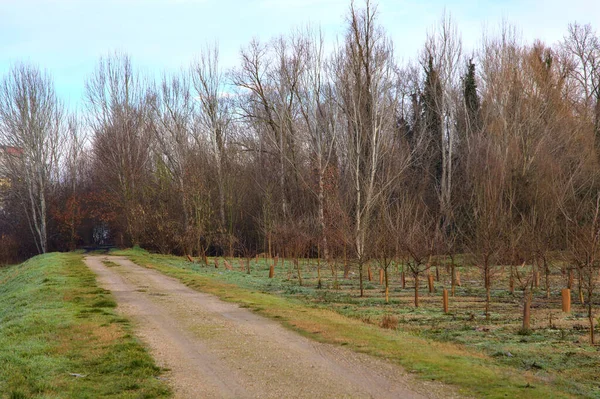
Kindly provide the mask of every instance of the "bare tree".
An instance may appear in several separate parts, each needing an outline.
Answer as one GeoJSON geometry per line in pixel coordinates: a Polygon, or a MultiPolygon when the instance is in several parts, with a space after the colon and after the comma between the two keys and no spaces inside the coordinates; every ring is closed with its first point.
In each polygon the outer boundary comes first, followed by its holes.
{"type": "Polygon", "coordinates": [[[394,89],[396,81],[395,68],[391,44],[376,21],[376,10],[368,0],[362,10],[356,9],[353,2],[350,8],[348,27],[343,48],[338,53],[334,61],[336,85],[336,92],[343,117],[348,130],[343,150],[347,171],[352,180],[352,184],[348,194],[352,200],[353,226],[353,244],[358,263],[361,297],[363,293],[363,266],[368,259],[367,237],[373,221],[373,212],[376,204],[380,198],[390,187],[406,166],[397,169],[393,175],[383,178],[379,172],[384,168],[385,162],[391,159],[390,153],[393,148],[393,135],[397,105],[397,93],[394,89]]]}
{"type": "Polygon", "coordinates": [[[415,307],[419,307],[419,298],[420,278],[422,274],[428,272],[431,267],[431,258],[435,248],[435,233],[437,221],[436,215],[430,211],[419,195],[407,195],[400,198],[394,207],[395,220],[393,225],[399,245],[399,249],[407,260],[406,265],[414,280],[414,303],[415,307]]]}
{"type": "MultiPolygon", "coordinates": [[[[244,150],[255,152],[260,166],[254,184],[263,192],[262,214],[259,218],[263,233],[266,248],[271,256],[273,231],[279,223],[285,225],[292,213],[292,197],[293,187],[298,187],[300,179],[298,173],[296,154],[296,130],[297,126],[295,109],[297,105],[296,91],[303,58],[302,53],[295,50],[303,44],[297,41],[291,45],[283,36],[267,44],[262,44],[254,40],[241,53],[241,67],[233,71],[233,82],[239,91],[237,106],[238,112],[254,135],[250,146],[244,145],[244,150]]],[[[293,202],[294,208],[302,203],[296,198],[293,202]]]]}
{"type": "Polygon", "coordinates": [[[86,96],[89,113],[89,123],[94,133],[93,140],[94,155],[99,165],[96,170],[118,206],[122,211],[124,228],[128,241],[134,245],[139,245],[143,226],[142,198],[143,180],[150,164],[150,151],[152,134],[146,123],[148,110],[147,97],[144,85],[134,71],[129,56],[116,53],[105,58],[101,58],[95,72],[86,83],[86,96]]]}
{"type": "Polygon", "coordinates": [[[473,186],[473,191],[471,199],[471,212],[468,216],[470,220],[469,227],[470,232],[466,239],[467,246],[475,258],[475,263],[481,270],[486,293],[485,298],[485,309],[486,317],[489,317],[492,281],[495,273],[496,257],[498,253],[505,244],[505,236],[509,212],[504,201],[506,174],[502,150],[493,143],[480,136],[478,140],[473,140],[472,144],[471,157],[468,168],[469,172],[468,176],[473,186]]]}
{"type": "Polygon", "coordinates": [[[181,206],[181,228],[179,232],[183,239],[184,251],[188,254],[193,240],[189,238],[193,211],[190,205],[190,195],[198,188],[189,186],[186,175],[189,169],[192,150],[191,140],[192,136],[194,112],[195,108],[190,91],[189,78],[188,73],[182,72],[181,74],[168,77],[164,75],[159,87],[154,88],[150,105],[152,111],[149,121],[150,128],[154,135],[159,153],[169,171],[169,175],[175,185],[181,206]]]}
{"type": "Polygon", "coordinates": [[[76,242],[79,237],[77,231],[84,217],[82,194],[80,188],[84,186],[88,169],[88,154],[86,149],[89,139],[87,132],[81,125],[81,121],[78,115],[74,113],[68,116],[67,121],[65,142],[64,149],[64,158],[62,164],[63,174],[62,178],[64,194],[63,199],[64,212],[62,215],[62,226],[59,226],[59,230],[63,230],[68,241],[68,248],[73,251],[76,247],[76,242]]]}
{"type": "MultiPolygon", "coordinates": [[[[219,65],[219,57],[218,46],[206,47],[192,67],[192,82],[200,105],[198,109],[198,116],[201,128],[198,133],[206,135],[210,143],[212,155],[216,165],[219,203],[219,227],[222,232],[226,227],[225,204],[225,183],[226,149],[229,128],[232,118],[229,95],[226,87],[227,83],[224,74],[219,65]]],[[[197,141],[202,140],[197,133],[195,137],[197,141]]]]}
{"type": "MultiPolygon", "coordinates": [[[[439,202],[440,232],[449,243],[453,242],[452,237],[447,237],[450,233],[453,222],[455,206],[452,199],[454,170],[458,137],[455,123],[460,105],[458,93],[459,89],[459,66],[462,54],[462,42],[456,26],[449,15],[444,14],[440,23],[427,38],[421,62],[426,72],[426,79],[424,90],[425,121],[426,125],[422,127],[427,130],[430,137],[430,144],[433,148],[433,167],[429,172],[433,177],[433,185],[439,202]]],[[[447,248],[450,253],[453,248],[447,248]]]]}
{"type": "MultiPolygon", "coordinates": [[[[594,295],[597,287],[600,268],[600,188],[598,182],[598,166],[595,161],[598,155],[593,145],[589,145],[579,151],[579,156],[576,160],[576,167],[570,170],[568,183],[565,187],[565,195],[558,198],[561,211],[565,219],[567,227],[566,236],[567,248],[572,262],[578,272],[578,295],[583,306],[585,302],[584,293],[587,293],[587,306],[590,329],[590,342],[595,344],[594,295]]],[[[593,142],[592,138],[589,143],[593,142]]]]}
{"type": "Polygon", "coordinates": [[[569,79],[573,88],[570,92],[577,107],[578,112],[584,120],[588,120],[593,123],[596,140],[596,146],[600,146],[600,39],[590,25],[580,25],[575,23],[569,25],[568,32],[561,44],[563,55],[567,62],[569,79]]]}
{"type": "Polygon", "coordinates": [[[306,186],[317,200],[317,221],[320,243],[319,247],[326,262],[329,262],[329,250],[326,232],[326,219],[325,212],[328,193],[326,189],[328,172],[336,168],[336,142],[338,133],[339,109],[334,102],[333,89],[329,81],[329,76],[324,53],[324,42],[321,32],[314,32],[309,29],[305,32],[298,35],[296,51],[301,59],[302,67],[298,83],[292,87],[298,102],[298,108],[300,116],[299,129],[307,136],[300,136],[308,143],[308,157],[316,175],[316,186],[307,182],[306,186]]]}
{"type": "Polygon", "coordinates": [[[34,66],[23,64],[18,64],[12,68],[2,82],[0,88],[0,141],[16,150],[15,156],[3,157],[5,170],[7,170],[22,204],[32,233],[38,253],[46,253],[48,248],[47,198],[54,182],[58,181],[58,169],[65,135],[64,128],[64,112],[62,104],[57,97],[51,77],[34,66]]]}

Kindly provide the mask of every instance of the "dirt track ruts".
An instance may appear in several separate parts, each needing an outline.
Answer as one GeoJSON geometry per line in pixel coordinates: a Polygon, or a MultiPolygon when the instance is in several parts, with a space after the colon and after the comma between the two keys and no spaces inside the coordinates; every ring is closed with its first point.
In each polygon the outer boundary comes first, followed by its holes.
{"type": "Polygon", "coordinates": [[[146,344],[159,365],[169,370],[165,375],[178,398],[389,398],[422,398],[436,396],[440,389],[415,380],[400,368],[390,363],[340,347],[315,342],[283,327],[277,323],[231,303],[224,302],[213,296],[192,290],[179,282],[156,271],[138,266],[124,257],[106,256],[88,256],[84,261],[98,276],[99,285],[113,292],[118,304],[118,311],[133,320],[135,334],[146,344]],[[103,264],[102,260],[109,260],[119,265],[111,268],[103,264]]]}

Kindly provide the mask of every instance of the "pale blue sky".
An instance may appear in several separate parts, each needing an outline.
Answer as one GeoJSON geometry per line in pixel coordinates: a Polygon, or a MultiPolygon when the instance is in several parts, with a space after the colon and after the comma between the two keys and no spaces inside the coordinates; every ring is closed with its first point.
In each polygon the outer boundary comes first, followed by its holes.
{"type": "MultiPolygon", "coordinates": [[[[115,50],[127,52],[137,67],[148,73],[157,73],[163,70],[173,71],[188,65],[205,43],[218,41],[223,65],[227,67],[235,65],[241,47],[254,37],[265,40],[309,23],[319,24],[331,40],[342,30],[350,0],[53,0],[0,0],[0,75],[4,75],[12,63],[27,60],[47,69],[54,77],[59,95],[73,107],[80,103],[86,78],[93,70],[99,57],[115,50]]],[[[517,26],[527,42],[537,37],[551,44],[563,37],[569,22],[591,23],[596,29],[600,29],[600,0],[479,0],[437,0],[429,1],[407,0],[379,0],[380,21],[394,40],[398,59],[415,57],[424,41],[426,33],[440,18],[445,7],[459,25],[466,48],[478,46],[483,26],[495,31],[503,18],[517,26]]]]}

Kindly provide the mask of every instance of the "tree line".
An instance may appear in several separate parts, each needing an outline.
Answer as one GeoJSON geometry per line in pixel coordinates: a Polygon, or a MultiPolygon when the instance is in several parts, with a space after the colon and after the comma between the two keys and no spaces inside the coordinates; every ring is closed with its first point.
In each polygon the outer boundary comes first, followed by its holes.
{"type": "Polygon", "coordinates": [[[237,66],[226,71],[220,64],[218,46],[205,46],[191,66],[154,80],[138,72],[127,54],[113,53],[101,58],[85,83],[85,99],[77,112],[68,111],[56,92],[51,75],[32,64],[18,63],[4,76],[0,85],[0,172],[6,176],[0,187],[0,262],[54,250],[69,250],[92,244],[139,245],[162,253],[243,256],[265,253],[272,256],[350,259],[362,282],[365,263],[378,258],[386,271],[392,259],[401,260],[417,279],[430,268],[432,257],[462,255],[481,270],[488,303],[497,265],[510,265],[515,284],[526,290],[534,277],[520,275],[519,264],[534,264],[548,279],[559,253],[580,278],[592,298],[600,253],[600,38],[592,26],[572,23],[558,44],[523,43],[514,27],[504,24],[497,35],[484,35],[480,49],[465,51],[457,25],[444,14],[413,61],[400,64],[394,56],[394,44],[379,23],[376,5],[367,0],[361,7],[351,4],[344,22],[345,29],[333,51],[325,51],[325,39],[319,28],[300,28],[265,42],[251,40],[241,51],[237,66]]]}

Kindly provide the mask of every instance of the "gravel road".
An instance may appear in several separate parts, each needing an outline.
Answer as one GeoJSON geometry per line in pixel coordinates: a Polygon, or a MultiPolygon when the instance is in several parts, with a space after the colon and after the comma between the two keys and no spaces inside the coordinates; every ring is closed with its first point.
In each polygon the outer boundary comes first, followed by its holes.
{"type": "Polygon", "coordinates": [[[213,296],[192,290],[179,282],[156,271],[138,266],[124,257],[108,256],[90,256],[85,258],[86,264],[97,274],[99,285],[113,292],[118,304],[117,311],[132,320],[135,334],[146,344],[158,365],[169,370],[164,375],[173,389],[176,398],[405,398],[454,397],[453,390],[438,384],[419,381],[395,365],[342,347],[315,342],[283,327],[275,321],[265,318],[235,304],[224,302],[213,296]],[[119,265],[110,267],[104,264],[105,259],[119,265]]]}

